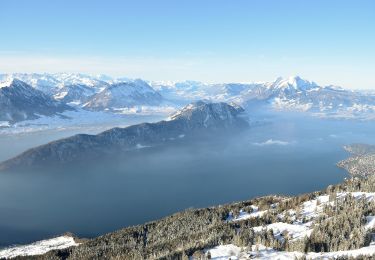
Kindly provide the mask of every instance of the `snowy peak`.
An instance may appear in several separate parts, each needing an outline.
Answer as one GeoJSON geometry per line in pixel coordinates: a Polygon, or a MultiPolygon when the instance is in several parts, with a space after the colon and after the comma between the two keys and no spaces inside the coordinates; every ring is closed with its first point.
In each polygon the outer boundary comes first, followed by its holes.
{"type": "Polygon", "coordinates": [[[21,88],[28,89],[32,88],[30,85],[23,81],[17,78],[10,75],[6,75],[1,81],[0,84],[0,88],[21,88]]]}
{"type": "Polygon", "coordinates": [[[0,88],[8,87],[12,84],[13,80],[13,78],[12,77],[4,76],[5,77],[1,77],[0,88]]]}
{"type": "Polygon", "coordinates": [[[10,86],[14,85],[13,82],[18,80],[11,77],[7,77],[3,79],[1,83],[0,81],[0,88],[10,87],[10,86]]]}
{"type": "MultiPolygon", "coordinates": [[[[2,83],[0,83],[1,88],[6,88],[8,89],[3,89],[3,94],[4,92],[4,91],[13,92],[17,91],[20,94],[22,94],[27,97],[28,93],[35,92],[32,94],[37,94],[36,90],[26,83],[16,78],[9,77],[7,80],[2,83]]],[[[39,94],[42,94],[40,91],[39,94]]]]}
{"type": "Polygon", "coordinates": [[[277,78],[272,84],[271,87],[275,89],[284,90],[296,90],[305,91],[314,88],[318,87],[318,86],[315,82],[306,80],[298,76],[292,76],[284,80],[282,77],[277,78]]]}
{"type": "Polygon", "coordinates": [[[99,88],[107,86],[107,82],[101,80],[93,76],[82,74],[61,73],[57,73],[59,74],[53,74],[53,75],[59,82],[58,86],[61,87],[68,85],[85,85],[90,87],[99,88]]]}

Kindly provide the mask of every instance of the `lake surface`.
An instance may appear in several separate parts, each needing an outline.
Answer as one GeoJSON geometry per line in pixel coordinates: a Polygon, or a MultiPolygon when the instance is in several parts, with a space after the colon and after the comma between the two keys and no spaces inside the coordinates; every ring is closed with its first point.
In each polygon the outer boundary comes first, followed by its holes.
{"type": "MultiPolygon", "coordinates": [[[[234,137],[222,138],[217,144],[212,142],[181,145],[155,150],[139,150],[120,161],[105,162],[94,170],[86,167],[72,171],[61,169],[52,172],[0,174],[0,245],[5,246],[17,243],[26,243],[70,231],[81,237],[92,237],[124,227],[142,223],[159,218],[190,207],[204,207],[237,201],[268,194],[283,194],[292,195],[322,189],[328,185],[342,181],[348,175],[341,169],[337,168],[335,164],[349,155],[342,149],[342,145],[354,142],[375,143],[375,122],[332,121],[307,118],[279,116],[269,119],[270,123],[254,127],[243,133],[234,137]]],[[[50,130],[19,136],[0,136],[0,158],[5,159],[31,146],[75,133],[77,129],[55,132],[50,130]]],[[[93,132],[91,130],[79,129],[79,132],[93,132]]]]}

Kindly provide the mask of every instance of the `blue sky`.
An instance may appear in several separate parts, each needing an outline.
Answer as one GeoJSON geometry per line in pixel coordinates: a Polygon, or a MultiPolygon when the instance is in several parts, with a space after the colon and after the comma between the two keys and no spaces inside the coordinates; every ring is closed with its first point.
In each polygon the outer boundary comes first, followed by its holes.
{"type": "Polygon", "coordinates": [[[139,77],[151,80],[182,80],[189,79],[216,82],[268,81],[280,76],[298,75],[322,84],[334,84],[349,88],[375,88],[373,77],[375,69],[375,1],[354,0],[350,1],[320,0],[236,0],[177,0],[123,1],[107,0],[103,1],[67,0],[1,0],[0,5],[0,72],[78,72],[94,74],[101,73],[117,76],[139,77]]]}

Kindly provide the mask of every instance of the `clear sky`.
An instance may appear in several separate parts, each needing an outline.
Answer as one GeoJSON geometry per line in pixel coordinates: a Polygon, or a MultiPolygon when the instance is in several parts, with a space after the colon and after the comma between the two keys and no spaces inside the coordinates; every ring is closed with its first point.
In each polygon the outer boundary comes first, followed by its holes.
{"type": "Polygon", "coordinates": [[[183,80],[187,79],[216,82],[270,81],[279,76],[299,75],[323,85],[334,84],[349,88],[375,88],[375,0],[369,0],[293,0],[148,0],[119,1],[113,0],[0,0],[0,72],[77,72],[95,74],[101,73],[117,76],[139,77],[150,80],[183,80]]]}

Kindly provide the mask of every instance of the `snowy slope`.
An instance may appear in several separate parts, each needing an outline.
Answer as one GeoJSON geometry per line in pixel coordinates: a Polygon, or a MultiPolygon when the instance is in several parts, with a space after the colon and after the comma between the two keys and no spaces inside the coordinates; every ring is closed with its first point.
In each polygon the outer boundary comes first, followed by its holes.
{"type": "MultiPolygon", "coordinates": [[[[261,245],[253,245],[251,249],[243,248],[231,244],[221,245],[210,249],[204,250],[210,253],[212,260],[229,260],[227,259],[236,260],[249,259],[270,260],[274,259],[283,260],[308,259],[308,260],[337,259],[340,257],[351,257],[370,256],[374,256],[375,252],[375,244],[372,244],[369,246],[358,249],[352,250],[323,253],[315,253],[309,252],[307,254],[295,251],[291,252],[282,251],[278,251],[272,248],[261,245]]],[[[191,260],[198,260],[192,257],[191,260]]]]}
{"type": "MultiPolygon", "coordinates": [[[[293,221],[293,223],[277,222],[269,224],[264,226],[252,227],[255,232],[260,232],[266,230],[272,230],[276,239],[280,240],[284,240],[285,233],[293,241],[301,240],[310,235],[315,221],[323,214],[324,207],[329,206],[334,206],[337,200],[344,200],[347,196],[351,196],[358,201],[363,199],[369,203],[374,203],[375,199],[375,193],[367,192],[338,192],[335,199],[325,194],[318,196],[314,199],[303,202],[299,207],[299,214],[294,210],[289,210],[280,215],[280,218],[284,218],[287,214],[293,221]]],[[[375,241],[371,241],[370,245],[358,249],[352,250],[329,252],[320,253],[312,252],[305,253],[294,251],[279,251],[261,244],[252,245],[251,247],[241,247],[231,244],[220,245],[212,248],[206,248],[204,251],[205,256],[210,255],[212,259],[220,260],[229,259],[292,259],[300,258],[313,259],[336,259],[339,257],[358,257],[362,255],[369,256],[375,256],[375,241]]],[[[257,206],[251,205],[254,210],[251,214],[241,209],[237,218],[230,214],[226,221],[244,221],[250,218],[262,217],[266,211],[259,212],[257,206]]],[[[366,217],[367,224],[364,226],[368,230],[375,228],[375,217],[371,215],[366,217]]],[[[193,260],[197,258],[192,257],[189,259],[193,260]]]]}
{"type": "Polygon", "coordinates": [[[79,245],[72,236],[65,235],[45,240],[42,240],[28,245],[18,246],[7,248],[0,250],[0,259],[4,258],[7,259],[13,258],[19,256],[28,256],[45,254],[49,251],[57,249],[62,249],[70,247],[79,245]]]}

